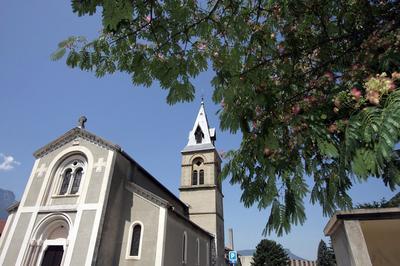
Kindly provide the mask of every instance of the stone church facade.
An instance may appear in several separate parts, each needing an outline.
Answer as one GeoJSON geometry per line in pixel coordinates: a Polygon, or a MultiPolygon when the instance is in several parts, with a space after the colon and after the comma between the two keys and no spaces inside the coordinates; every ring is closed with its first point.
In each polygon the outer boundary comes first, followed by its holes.
{"type": "Polygon", "coordinates": [[[217,177],[221,166],[221,160],[214,146],[215,130],[209,128],[203,102],[202,103],[187,145],[182,152],[182,173],[179,199],[117,145],[109,142],[84,129],[85,120],[81,120],[79,125],[34,153],[36,159],[20,203],[9,208],[10,214],[0,241],[0,265],[142,265],[166,265],[173,266],[182,265],[199,266],[224,265],[224,240],[223,197],[221,187],[217,177]]]}

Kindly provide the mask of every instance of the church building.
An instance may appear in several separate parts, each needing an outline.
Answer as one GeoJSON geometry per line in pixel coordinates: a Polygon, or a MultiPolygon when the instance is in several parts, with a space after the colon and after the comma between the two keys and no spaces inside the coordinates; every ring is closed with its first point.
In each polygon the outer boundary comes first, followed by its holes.
{"type": "Polygon", "coordinates": [[[182,151],[182,169],[179,198],[171,192],[120,147],[86,130],[85,126],[86,118],[82,116],[77,127],[73,128],[60,137],[41,148],[34,153],[36,159],[32,171],[20,202],[9,208],[9,216],[0,239],[0,265],[8,266],[15,265],[94,265],[175,266],[179,265],[196,266],[224,265],[224,234],[223,195],[218,176],[221,166],[221,160],[215,148],[216,130],[209,127],[203,103],[202,103],[186,146],[182,151]]]}

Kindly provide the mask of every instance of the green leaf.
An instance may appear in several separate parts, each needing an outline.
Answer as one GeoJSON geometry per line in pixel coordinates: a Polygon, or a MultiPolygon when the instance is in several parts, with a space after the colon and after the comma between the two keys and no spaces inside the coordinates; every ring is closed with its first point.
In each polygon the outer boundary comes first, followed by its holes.
{"type": "Polygon", "coordinates": [[[51,60],[54,61],[61,59],[65,54],[66,53],[66,49],[64,48],[60,48],[58,49],[53,53],[51,55],[51,60]]]}

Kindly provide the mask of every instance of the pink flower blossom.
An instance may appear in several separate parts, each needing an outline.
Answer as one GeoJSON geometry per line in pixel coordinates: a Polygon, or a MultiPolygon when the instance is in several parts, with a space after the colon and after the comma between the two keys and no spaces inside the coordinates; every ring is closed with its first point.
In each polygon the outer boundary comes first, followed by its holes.
{"type": "Polygon", "coordinates": [[[351,94],[357,102],[358,100],[359,102],[359,100],[361,96],[362,95],[360,90],[355,87],[354,86],[351,90],[351,94]]]}
{"type": "Polygon", "coordinates": [[[207,46],[207,45],[203,43],[199,43],[198,45],[197,43],[197,48],[201,51],[205,50],[207,46]]]}
{"type": "Polygon", "coordinates": [[[152,19],[150,15],[147,15],[145,18],[146,22],[149,23],[150,23],[152,19]]]}
{"type": "Polygon", "coordinates": [[[379,105],[380,101],[380,96],[379,92],[375,91],[371,90],[373,91],[368,91],[366,99],[367,98],[371,104],[375,105],[379,105]]]}
{"type": "Polygon", "coordinates": [[[333,81],[334,79],[334,75],[332,71],[327,71],[326,73],[325,71],[324,77],[328,79],[329,81],[333,81]]]}
{"type": "Polygon", "coordinates": [[[296,115],[300,112],[301,109],[299,105],[297,104],[293,106],[292,108],[292,112],[295,116],[296,115]]]}
{"type": "Polygon", "coordinates": [[[392,80],[388,85],[388,90],[391,92],[395,90],[396,88],[396,86],[394,82],[392,80]]]}

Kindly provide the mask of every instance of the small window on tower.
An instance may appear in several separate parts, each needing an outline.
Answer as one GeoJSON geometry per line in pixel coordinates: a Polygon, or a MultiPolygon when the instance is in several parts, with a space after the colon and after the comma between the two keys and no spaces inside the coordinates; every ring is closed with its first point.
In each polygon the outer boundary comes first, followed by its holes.
{"type": "Polygon", "coordinates": [[[197,144],[201,144],[202,142],[203,137],[204,139],[204,135],[200,127],[198,126],[195,132],[195,136],[196,142],[197,144]]]}
{"type": "Polygon", "coordinates": [[[192,177],[191,184],[195,186],[198,185],[204,185],[204,162],[203,158],[199,157],[196,157],[192,162],[192,177]]]}
{"type": "Polygon", "coordinates": [[[200,170],[199,175],[199,183],[200,185],[204,184],[204,170],[200,170]]]}
{"type": "Polygon", "coordinates": [[[192,174],[192,185],[197,185],[197,177],[198,173],[195,169],[192,174]]]}

